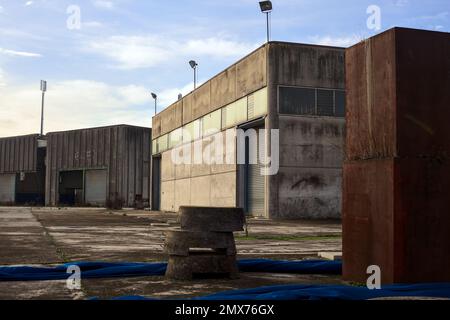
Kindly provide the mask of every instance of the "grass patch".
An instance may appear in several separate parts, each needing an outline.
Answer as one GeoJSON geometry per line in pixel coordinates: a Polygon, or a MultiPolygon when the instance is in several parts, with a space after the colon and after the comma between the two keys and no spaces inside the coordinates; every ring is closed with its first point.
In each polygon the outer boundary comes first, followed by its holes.
{"type": "Polygon", "coordinates": [[[293,236],[285,235],[251,235],[247,237],[245,235],[241,235],[235,236],[236,241],[237,240],[261,240],[284,241],[319,241],[334,240],[341,239],[341,235],[339,234],[335,234],[337,235],[329,235],[307,236],[299,236],[291,235],[293,236]]]}

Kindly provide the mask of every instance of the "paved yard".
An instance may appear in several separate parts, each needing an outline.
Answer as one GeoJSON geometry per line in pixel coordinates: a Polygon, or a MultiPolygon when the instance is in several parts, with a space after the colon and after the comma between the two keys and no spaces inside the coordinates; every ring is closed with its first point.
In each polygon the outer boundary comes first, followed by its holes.
{"type": "MultiPolygon", "coordinates": [[[[67,262],[80,261],[122,261],[133,262],[166,260],[162,253],[165,231],[178,227],[176,215],[167,213],[129,210],[111,211],[104,209],[63,209],[17,208],[2,207],[0,211],[0,265],[50,265],[67,262]]],[[[20,282],[0,282],[0,299],[79,299],[96,296],[103,298],[125,295],[144,295],[158,297],[184,297],[237,288],[244,288],[275,284],[292,283],[333,283],[340,282],[339,277],[305,276],[242,273],[241,279],[232,281],[202,280],[191,282],[182,282],[168,281],[161,277],[84,280],[82,291],[70,291],[66,289],[64,281],[20,282]]],[[[251,218],[248,222],[248,238],[244,232],[236,233],[239,258],[249,258],[262,257],[280,259],[297,259],[315,257],[319,251],[341,251],[341,227],[338,221],[313,222],[309,221],[270,221],[251,218]]]]}

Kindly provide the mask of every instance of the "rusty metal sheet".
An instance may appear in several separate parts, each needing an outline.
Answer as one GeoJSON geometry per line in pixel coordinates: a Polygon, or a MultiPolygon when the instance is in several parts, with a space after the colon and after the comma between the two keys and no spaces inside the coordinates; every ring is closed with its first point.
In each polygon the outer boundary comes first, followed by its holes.
{"type": "Polygon", "coordinates": [[[448,200],[450,196],[450,128],[447,123],[450,113],[450,91],[448,87],[450,72],[450,34],[400,28],[395,28],[348,49],[346,56],[347,74],[347,159],[344,167],[343,190],[343,239],[344,279],[363,282],[367,279],[366,270],[369,265],[380,265],[383,283],[400,282],[404,283],[450,281],[450,238],[448,234],[450,220],[448,200]]]}
{"type": "Polygon", "coordinates": [[[393,29],[351,47],[346,52],[346,131],[346,158],[350,160],[383,158],[395,156],[396,152],[395,130],[396,126],[395,55],[395,33],[393,29]]]}

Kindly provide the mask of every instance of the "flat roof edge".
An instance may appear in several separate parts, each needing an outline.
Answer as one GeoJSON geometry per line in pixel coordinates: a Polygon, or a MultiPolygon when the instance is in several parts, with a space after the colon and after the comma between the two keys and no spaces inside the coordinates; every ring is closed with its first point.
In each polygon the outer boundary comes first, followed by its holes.
{"type": "Polygon", "coordinates": [[[150,130],[153,128],[149,127],[138,126],[123,124],[120,124],[116,125],[111,125],[95,127],[90,127],[75,129],[68,130],[64,130],[48,132],[47,131],[46,135],[50,135],[60,133],[70,132],[79,131],[92,130],[99,129],[103,129],[119,127],[124,127],[135,128],[146,129],[150,130]]]}

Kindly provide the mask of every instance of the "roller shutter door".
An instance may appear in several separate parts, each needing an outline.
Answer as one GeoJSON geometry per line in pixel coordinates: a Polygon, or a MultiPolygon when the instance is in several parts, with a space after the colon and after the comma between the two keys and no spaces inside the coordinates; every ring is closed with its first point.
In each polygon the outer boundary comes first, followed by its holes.
{"type": "Polygon", "coordinates": [[[0,174],[0,203],[6,204],[9,203],[14,203],[15,201],[16,179],[16,174],[0,174]]]}
{"type": "Polygon", "coordinates": [[[265,176],[261,174],[261,170],[264,167],[260,164],[259,157],[259,150],[260,146],[259,139],[259,129],[258,132],[258,164],[248,164],[248,210],[251,215],[258,216],[264,216],[265,212],[264,211],[265,203],[264,199],[265,191],[265,176]]]}
{"type": "Polygon", "coordinates": [[[103,206],[106,204],[107,190],[107,170],[87,170],[85,173],[85,200],[86,204],[101,206],[103,206]]]}

